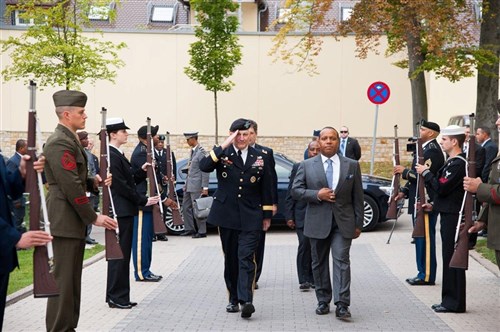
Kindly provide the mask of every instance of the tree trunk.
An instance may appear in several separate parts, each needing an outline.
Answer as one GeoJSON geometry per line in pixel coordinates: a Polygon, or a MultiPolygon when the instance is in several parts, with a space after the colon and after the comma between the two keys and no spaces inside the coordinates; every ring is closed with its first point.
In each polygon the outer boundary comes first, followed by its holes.
{"type": "MultiPolygon", "coordinates": [[[[426,84],[424,72],[420,72],[417,76],[413,77],[416,70],[424,61],[424,57],[422,53],[421,43],[420,39],[411,33],[408,33],[407,40],[409,67],[409,77],[411,86],[413,125],[414,125],[422,119],[427,119],[428,114],[428,110],[426,90],[426,84]]],[[[414,128],[414,137],[419,135],[415,125],[414,128]]]]}
{"type": "Polygon", "coordinates": [[[217,98],[217,92],[218,91],[214,90],[214,100],[215,118],[215,144],[218,145],[218,115],[217,98]]]}
{"type": "MultiPolygon", "coordinates": [[[[482,70],[487,72],[485,73],[478,72],[477,88],[476,115],[477,122],[475,126],[485,126],[490,128],[492,132],[492,137],[496,142],[498,139],[498,133],[496,129],[495,122],[498,116],[497,102],[499,101],[499,63],[497,60],[494,65],[483,66],[482,70]]],[[[496,53],[496,57],[500,56],[500,1],[495,0],[491,1],[483,1],[483,7],[486,3],[490,6],[488,10],[483,10],[483,20],[481,24],[480,39],[480,48],[488,49],[496,53]]]]}

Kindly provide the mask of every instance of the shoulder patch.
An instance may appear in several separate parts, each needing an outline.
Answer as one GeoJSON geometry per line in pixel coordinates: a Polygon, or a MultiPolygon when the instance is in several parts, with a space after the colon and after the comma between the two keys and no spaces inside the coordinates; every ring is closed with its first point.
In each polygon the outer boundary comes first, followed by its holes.
{"type": "Polygon", "coordinates": [[[428,159],[424,162],[424,166],[425,165],[429,168],[430,168],[432,164],[432,160],[430,158],[428,159]]]}
{"type": "Polygon", "coordinates": [[[61,158],[61,164],[63,168],[63,169],[71,171],[72,170],[76,169],[76,161],[75,156],[68,151],[65,151],[62,157],[61,158]]]}

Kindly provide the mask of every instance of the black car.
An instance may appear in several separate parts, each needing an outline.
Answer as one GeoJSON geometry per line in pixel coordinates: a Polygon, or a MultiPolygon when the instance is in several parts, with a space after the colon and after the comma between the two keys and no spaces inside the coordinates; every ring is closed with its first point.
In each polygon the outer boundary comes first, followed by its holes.
{"type": "MultiPolygon", "coordinates": [[[[378,223],[386,220],[385,216],[388,208],[388,196],[387,192],[391,185],[390,179],[366,175],[362,176],[364,195],[364,218],[363,231],[369,231],[374,229],[378,223]]],[[[293,166],[295,162],[283,154],[279,153],[274,154],[276,165],[276,170],[278,178],[278,211],[272,220],[272,224],[285,224],[285,199],[288,187],[290,174],[293,166]]],[[[180,204],[182,204],[183,193],[182,189],[185,183],[186,174],[181,171],[186,168],[188,159],[177,161],[177,178],[176,190],[180,204]]],[[[178,234],[184,231],[184,225],[175,226],[173,223],[170,211],[166,208],[165,213],[166,225],[170,234],[178,234]]],[[[216,173],[215,171],[210,174],[209,187],[209,194],[213,195],[217,187],[217,182],[216,173]]]]}

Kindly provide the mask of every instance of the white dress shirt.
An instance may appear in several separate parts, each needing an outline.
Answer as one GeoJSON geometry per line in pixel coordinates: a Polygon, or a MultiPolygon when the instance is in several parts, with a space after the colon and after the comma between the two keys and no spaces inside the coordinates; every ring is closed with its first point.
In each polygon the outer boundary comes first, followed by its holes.
{"type": "Polygon", "coordinates": [[[321,154],[321,158],[322,160],[325,173],[328,166],[327,158],[332,160],[333,174],[332,187],[331,189],[335,190],[339,181],[340,169],[340,160],[338,155],[336,154],[330,158],[328,158],[325,156],[321,154]]]}

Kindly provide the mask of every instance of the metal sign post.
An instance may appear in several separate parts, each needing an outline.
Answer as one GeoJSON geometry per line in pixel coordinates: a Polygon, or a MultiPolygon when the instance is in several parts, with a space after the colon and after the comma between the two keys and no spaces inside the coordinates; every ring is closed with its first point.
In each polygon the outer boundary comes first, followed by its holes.
{"type": "Polygon", "coordinates": [[[375,110],[375,116],[373,136],[371,154],[370,175],[373,175],[374,160],[376,140],[376,136],[378,116],[379,105],[385,103],[389,99],[390,95],[390,88],[386,83],[378,81],[373,83],[368,87],[367,94],[369,100],[376,105],[375,110]]]}

